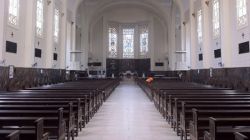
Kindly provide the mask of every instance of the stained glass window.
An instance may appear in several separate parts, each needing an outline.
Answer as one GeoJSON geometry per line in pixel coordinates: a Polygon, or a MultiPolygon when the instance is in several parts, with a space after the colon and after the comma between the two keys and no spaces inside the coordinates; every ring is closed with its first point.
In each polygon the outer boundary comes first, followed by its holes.
{"type": "Polygon", "coordinates": [[[140,29],[140,55],[147,55],[148,51],[148,27],[146,26],[141,26],[140,29]]]}
{"type": "Polygon", "coordinates": [[[9,12],[8,19],[9,23],[16,26],[17,24],[18,26],[19,14],[18,16],[19,12],[19,0],[9,0],[9,12]]]}
{"type": "Polygon", "coordinates": [[[220,5],[219,0],[213,0],[213,34],[214,38],[218,37],[220,34],[220,5]]]}
{"type": "Polygon", "coordinates": [[[126,28],[128,29],[123,29],[123,58],[134,58],[134,28],[126,28]]]}
{"type": "Polygon", "coordinates": [[[202,10],[198,10],[197,15],[197,29],[198,43],[201,44],[202,42],[203,33],[202,30],[202,10]]]}
{"type": "Polygon", "coordinates": [[[59,14],[60,14],[58,9],[55,9],[54,14],[54,41],[57,42],[59,41],[59,17],[60,19],[59,14]]]}
{"type": "Polygon", "coordinates": [[[44,16],[44,5],[43,0],[37,0],[37,4],[36,19],[36,32],[38,36],[42,36],[43,34],[43,30],[44,16]]]}
{"type": "Polygon", "coordinates": [[[247,25],[248,21],[247,14],[247,4],[246,0],[236,0],[237,10],[237,23],[239,27],[241,27],[247,25]]]}
{"type": "Polygon", "coordinates": [[[117,57],[117,48],[118,36],[117,29],[112,27],[110,27],[109,30],[109,43],[108,56],[112,58],[117,57]]]}

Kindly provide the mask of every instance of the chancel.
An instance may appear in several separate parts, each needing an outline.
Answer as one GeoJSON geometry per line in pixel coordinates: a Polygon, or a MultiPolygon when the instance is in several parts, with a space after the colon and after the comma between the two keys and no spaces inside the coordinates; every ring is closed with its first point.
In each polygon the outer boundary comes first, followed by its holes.
{"type": "Polygon", "coordinates": [[[250,140],[250,51],[249,47],[250,35],[250,4],[248,0],[0,0],[0,140],[116,140],[250,140]]]}

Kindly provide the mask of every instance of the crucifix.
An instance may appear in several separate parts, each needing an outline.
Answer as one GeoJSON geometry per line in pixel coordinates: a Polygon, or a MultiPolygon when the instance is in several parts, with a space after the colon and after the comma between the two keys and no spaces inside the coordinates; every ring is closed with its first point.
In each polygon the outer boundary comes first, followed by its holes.
{"type": "Polygon", "coordinates": [[[11,36],[12,37],[14,37],[14,33],[12,31],[11,36]]]}

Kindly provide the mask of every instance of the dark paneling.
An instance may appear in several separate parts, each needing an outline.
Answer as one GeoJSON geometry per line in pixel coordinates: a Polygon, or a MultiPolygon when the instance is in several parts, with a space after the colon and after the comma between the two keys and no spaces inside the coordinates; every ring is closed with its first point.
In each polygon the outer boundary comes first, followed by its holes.
{"type": "Polygon", "coordinates": [[[53,60],[57,61],[58,57],[58,56],[55,52],[53,55],[53,60]]]}
{"type": "Polygon", "coordinates": [[[203,54],[199,54],[199,61],[203,61],[203,54]]]}
{"type": "Polygon", "coordinates": [[[102,63],[100,62],[94,62],[92,63],[88,63],[88,66],[102,66],[102,63]]]}
{"type": "Polygon", "coordinates": [[[108,59],[106,60],[106,64],[107,76],[110,77],[111,77],[111,76],[113,72],[115,76],[119,76],[119,59],[108,59]]]}
{"type": "Polygon", "coordinates": [[[127,71],[136,72],[140,77],[142,74],[143,73],[148,74],[150,71],[150,59],[107,59],[106,70],[107,68],[107,76],[110,77],[114,72],[115,76],[119,76],[119,74],[127,71]]]}
{"type": "Polygon", "coordinates": [[[249,42],[250,41],[239,44],[239,54],[248,53],[249,53],[249,42]]]}
{"type": "Polygon", "coordinates": [[[218,50],[214,50],[214,57],[217,58],[221,58],[221,49],[216,49],[218,50]]]}
{"type": "Polygon", "coordinates": [[[156,61],[155,66],[159,66],[160,67],[164,66],[164,63],[162,62],[157,62],[156,61]]]}
{"type": "Polygon", "coordinates": [[[17,53],[17,43],[8,41],[6,41],[6,52],[13,53],[17,53]]]}
{"type": "Polygon", "coordinates": [[[41,56],[42,53],[42,50],[40,49],[35,48],[35,57],[41,58],[42,54],[41,56]]]}
{"type": "MultiPolygon", "coordinates": [[[[49,69],[45,69],[27,68],[19,68],[15,67],[14,70],[14,75],[13,79],[9,79],[9,67],[0,67],[0,91],[3,90],[17,90],[25,88],[39,86],[43,85],[59,83],[67,81],[66,80],[66,71],[64,70],[49,69]]],[[[74,78],[72,75],[72,79],[74,78]]]]}

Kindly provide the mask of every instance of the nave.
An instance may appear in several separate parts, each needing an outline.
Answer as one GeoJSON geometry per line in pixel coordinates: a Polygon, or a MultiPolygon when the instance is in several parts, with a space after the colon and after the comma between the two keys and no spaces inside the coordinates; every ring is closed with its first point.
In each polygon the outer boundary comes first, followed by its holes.
{"type": "Polygon", "coordinates": [[[76,140],[155,140],[178,140],[180,139],[170,127],[164,118],[160,114],[156,109],[153,103],[149,99],[146,95],[137,84],[133,81],[123,81],[115,90],[106,102],[105,102],[86,127],[83,132],[80,133],[76,140]]]}

